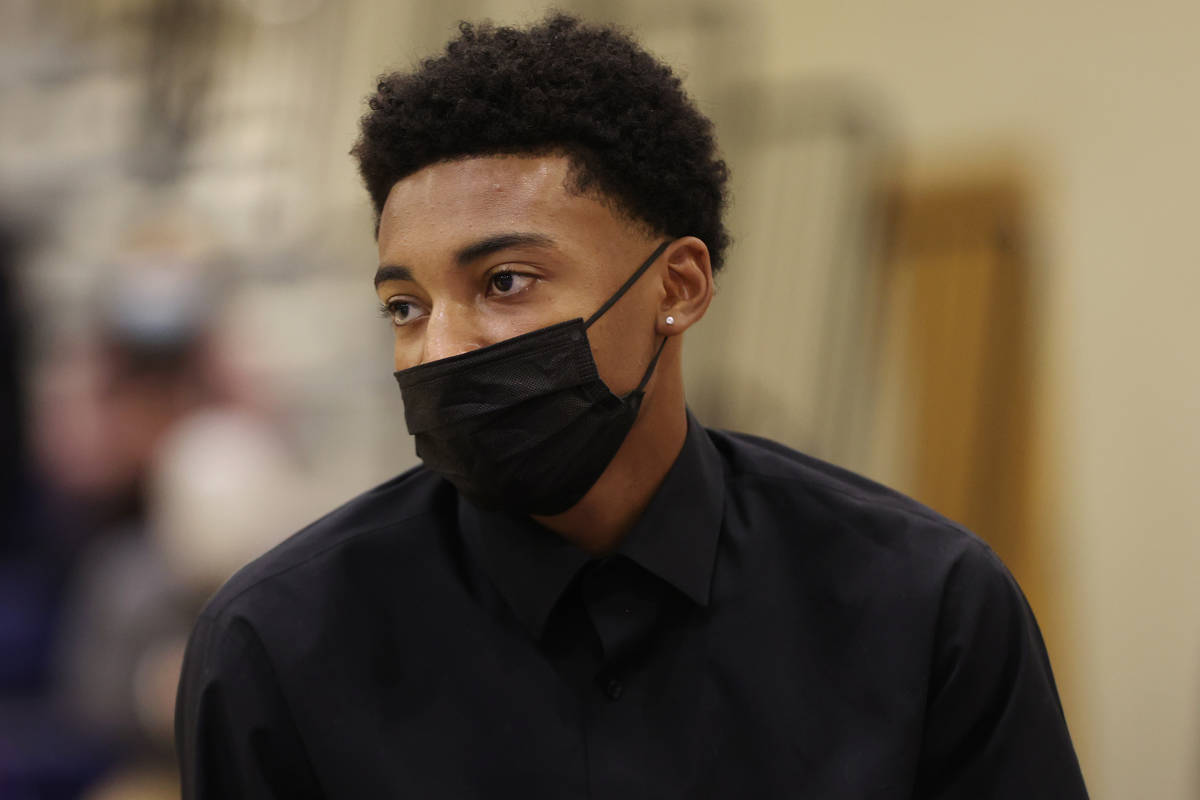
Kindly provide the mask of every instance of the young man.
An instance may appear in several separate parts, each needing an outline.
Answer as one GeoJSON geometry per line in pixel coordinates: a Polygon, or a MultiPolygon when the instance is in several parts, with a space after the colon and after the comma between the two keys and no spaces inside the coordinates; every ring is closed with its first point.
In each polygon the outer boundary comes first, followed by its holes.
{"type": "Polygon", "coordinates": [[[984,543],[930,510],[863,479],[762,439],[705,430],[686,409],[681,379],[682,335],[706,313],[728,239],[721,222],[726,176],[710,130],[669,71],[620,33],[556,16],[529,30],[467,26],[437,59],[381,81],[354,151],[379,216],[376,291],[395,332],[394,360],[406,422],[425,464],[361,496],[305,529],[238,573],[208,604],[193,633],[180,688],[177,733],[185,798],[730,798],[1082,798],[1085,792],[1036,623],[1014,580],[984,543]]]}

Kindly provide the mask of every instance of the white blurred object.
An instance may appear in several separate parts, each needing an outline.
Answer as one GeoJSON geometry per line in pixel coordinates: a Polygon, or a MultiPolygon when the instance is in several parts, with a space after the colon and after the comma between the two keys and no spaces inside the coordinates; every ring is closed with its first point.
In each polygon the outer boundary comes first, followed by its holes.
{"type": "Polygon", "coordinates": [[[123,340],[151,347],[178,346],[193,340],[208,327],[218,301],[217,276],[203,263],[197,263],[169,252],[153,252],[128,256],[125,262],[108,271],[104,276],[105,285],[101,293],[103,322],[107,328],[120,335],[123,340]]]}
{"type": "Polygon", "coordinates": [[[173,574],[189,586],[205,592],[217,587],[237,569],[296,530],[312,516],[303,479],[277,434],[267,425],[248,413],[235,410],[212,410],[196,414],[179,424],[163,443],[151,489],[151,529],[173,574]]]}

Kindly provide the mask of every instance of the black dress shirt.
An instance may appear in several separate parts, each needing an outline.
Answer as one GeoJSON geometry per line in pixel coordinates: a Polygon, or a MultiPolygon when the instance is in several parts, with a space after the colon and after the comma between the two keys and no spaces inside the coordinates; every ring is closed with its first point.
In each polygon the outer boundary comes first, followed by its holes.
{"type": "Polygon", "coordinates": [[[196,625],[185,660],[175,724],[185,798],[820,798],[1040,798],[1070,800],[1087,797],[1040,634],[1019,588],[992,551],[973,535],[918,504],[869,481],[766,440],[707,430],[690,418],[686,445],[644,514],[614,554],[597,560],[528,519],[481,511],[460,499],[451,485],[419,467],[349,502],[240,571],[212,598],[196,625]]]}

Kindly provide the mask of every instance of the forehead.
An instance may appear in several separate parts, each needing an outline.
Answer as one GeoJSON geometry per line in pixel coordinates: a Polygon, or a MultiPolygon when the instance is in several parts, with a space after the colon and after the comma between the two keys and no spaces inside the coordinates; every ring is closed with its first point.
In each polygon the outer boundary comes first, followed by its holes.
{"type": "Polygon", "coordinates": [[[380,217],[379,246],[382,255],[396,248],[407,249],[456,245],[470,239],[512,231],[546,233],[557,240],[612,236],[629,223],[617,218],[607,205],[592,196],[569,190],[570,162],[565,156],[493,156],[463,159],[431,165],[395,183],[390,192],[380,217]]]}

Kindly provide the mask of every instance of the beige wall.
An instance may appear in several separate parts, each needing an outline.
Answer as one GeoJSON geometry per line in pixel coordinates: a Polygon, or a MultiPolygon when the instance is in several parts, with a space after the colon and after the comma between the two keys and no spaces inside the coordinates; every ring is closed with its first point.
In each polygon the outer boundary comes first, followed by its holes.
{"type": "Polygon", "coordinates": [[[1044,273],[1037,288],[1044,331],[1040,397],[1051,439],[1060,568],[1075,652],[1060,655],[1068,712],[1094,798],[1189,798],[1200,793],[1200,490],[1200,362],[1195,349],[1200,336],[1200,245],[1197,240],[1200,124],[1200,4],[1185,2],[1106,4],[1071,2],[966,3],[943,0],[897,3],[875,0],[851,4],[820,2],[776,3],[767,11],[770,70],[780,75],[833,73],[858,76],[878,88],[896,115],[915,163],[937,167],[995,148],[1028,156],[1039,178],[1044,273]]]}

